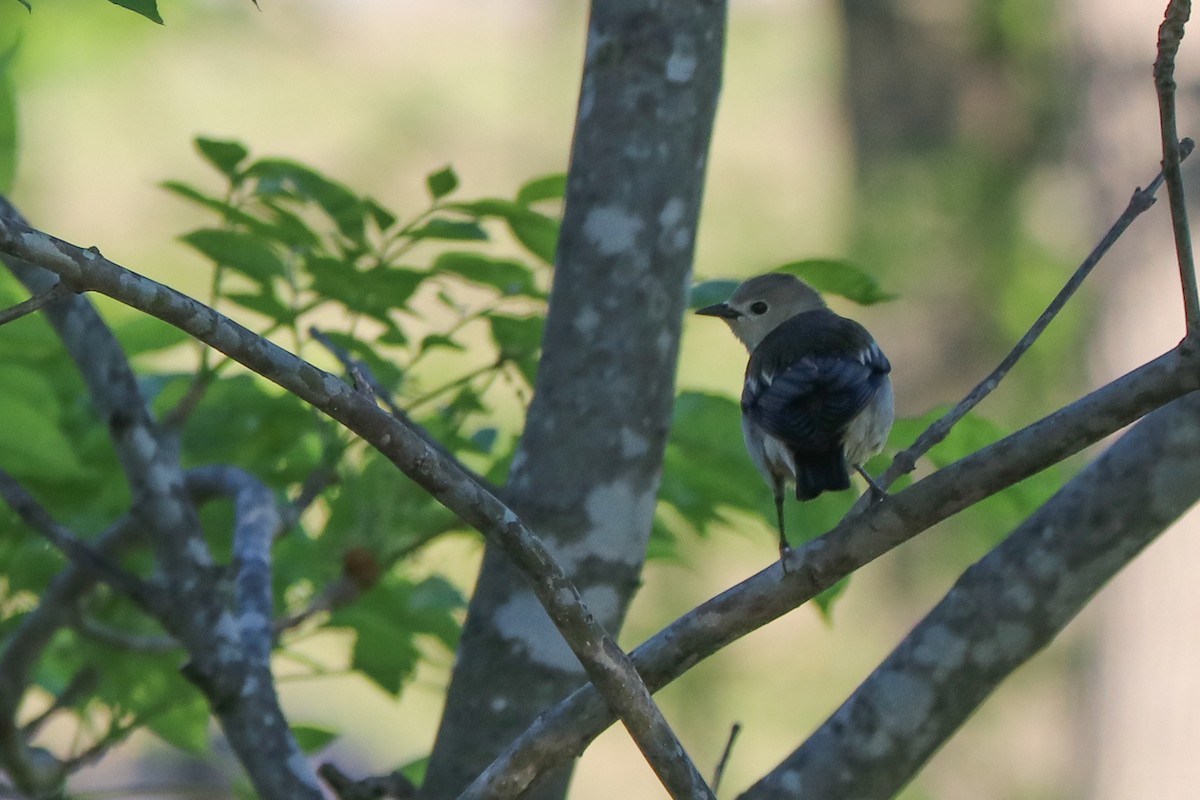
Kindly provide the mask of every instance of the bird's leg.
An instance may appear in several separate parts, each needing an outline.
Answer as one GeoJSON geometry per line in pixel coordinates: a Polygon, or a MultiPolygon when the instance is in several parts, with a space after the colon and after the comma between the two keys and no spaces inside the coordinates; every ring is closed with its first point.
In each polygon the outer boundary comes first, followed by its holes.
{"type": "Polygon", "coordinates": [[[887,497],[886,491],[869,475],[861,465],[855,465],[855,469],[864,479],[867,483],[869,487],[868,491],[873,495],[874,500],[878,501],[887,497]]]}
{"type": "Polygon", "coordinates": [[[777,515],[777,522],[779,534],[779,545],[780,559],[785,572],[787,571],[785,558],[790,549],[785,533],[784,516],[783,506],[784,502],[784,493],[782,485],[778,484],[774,488],[774,498],[777,515]]]}

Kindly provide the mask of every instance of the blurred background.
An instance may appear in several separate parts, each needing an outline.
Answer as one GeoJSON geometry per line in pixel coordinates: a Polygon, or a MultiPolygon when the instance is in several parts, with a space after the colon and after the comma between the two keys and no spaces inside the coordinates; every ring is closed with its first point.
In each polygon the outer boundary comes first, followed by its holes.
{"type": "MultiPolygon", "coordinates": [[[[874,274],[898,301],[851,312],[871,329],[891,357],[900,414],[913,417],[960,398],[1006,353],[1124,207],[1133,189],[1150,181],[1161,157],[1151,70],[1160,6],[1119,0],[741,0],[732,4],[724,86],[713,145],[695,268],[697,278],[744,277],[802,257],[847,257],[874,274]]],[[[20,160],[11,197],[35,225],[190,293],[201,293],[209,277],[199,257],[174,239],[207,219],[157,186],[163,180],[211,181],[191,147],[194,135],[242,140],[257,154],[296,158],[399,210],[425,207],[424,175],[453,163],[467,196],[508,195],[530,177],[566,169],[586,29],[586,4],[533,0],[334,0],[162,2],[163,27],[101,1],[35,0],[32,15],[14,0],[0,0],[0,48],[20,43],[11,72],[18,91],[20,160]]],[[[1190,572],[1198,541],[1194,523],[1166,535],[1043,654],[1013,676],[907,788],[905,800],[1194,797],[1185,769],[1200,743],[1195,625],[1200,609],[1190,572]]],[[[734,721],[743,725],[721,792],[731,797],[776,764],[825,718],[956,579],[1030,508],[1002,498],[930,532],[858,573],[829,620],[804,607],[730,647],[660,693],[664,708],[704,772],[712,771],[734,721]]],[[[1177,343],[1183,328],[1164,200],[1118,244],[1071,306],[981,411],[1006,429],[1031,421],[1177,343]]],[[[386,771],[426,754],[433,740],[451,657],[434,658],[398,701],[356,676],[281,683],[286,707],[297,720],[345,728],[334,755],[347,771],[386,771]]],[[[771,530],[751,522],[681,543],[677,559],[651,562],[621,639],[630,648],[686,610],[765,566],[775,556],[771,530]]],[[[196,796],[188,781],[209,784],[216,767],[191,762],[147,737],[85,773],[73,784],[83,797],[196,796]]],[[[576,773],[572,798],[660,797],[662,790],[621,729],[612,729],[589,750],[576,773]]],[[[737,396],[745,353],[721,325],[688,324],[679,385],[737,396]]],[[[477,542],[460,536],[423,552],[419,569],[446,572],[468,592],[482,551],[477,542]]],[[[1196,135],[1197,61],[1189,38],[1179,61],[1181,135],[1196,135]]]]}

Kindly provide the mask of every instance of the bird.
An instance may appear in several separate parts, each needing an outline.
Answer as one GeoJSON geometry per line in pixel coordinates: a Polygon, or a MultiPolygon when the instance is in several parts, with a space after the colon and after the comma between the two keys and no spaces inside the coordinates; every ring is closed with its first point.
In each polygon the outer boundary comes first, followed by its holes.
{"type": "Polygon", "coordinates": [[[785,491],[792,485],[798,501],[812,500],[824,492],[850,489],[850,469],[859,472],[876,498],[886,495],[862,465],[883,449],[894,420],[894,398],[890,376],[891,365],[876,341],[860,323],[832,312],[817,291],[795,276],[776,272],[752,277],[739,285],[727,301],[698,309],[695,313],[723,319],[749,352],[741,400],[743,438],[752,460],[774,493],[781,561],[789,550],[783,515],[785,491]]]}

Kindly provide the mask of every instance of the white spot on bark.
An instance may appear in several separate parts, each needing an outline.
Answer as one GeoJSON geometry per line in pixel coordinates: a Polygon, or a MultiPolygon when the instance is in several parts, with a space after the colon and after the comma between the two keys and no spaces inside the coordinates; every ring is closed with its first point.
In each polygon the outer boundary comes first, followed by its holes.
{"type": "Polygon", "coordinates": [[[594,208],[590,211],[584,223],[584,234],[602,255],[609,256],[618,254],[632,249],[643,226],[642,220],[620,209],[610,206],[594,208]]]}
{"type": "Polygon", "coordinates": [[[212,564],[212,559],[211,554],[201,538],[197,537],[190,537],[187,542],[186,547],[186,552],[189,559],[194,565],[207,566],[212,564]]]}
{"type": "Polygon", "coordinates": [[[676,38],[673,49],[666,63],[665,75],[668,81],[674,83],[684,83],[691,80],[695,73],[698,61],[694,46],[690,38],[680,36],[676,38]]]}
{"type": "Polygon", "coordinates": [[[659,222],[664,227],[672,227],[678,224],[683,217],[685,206],[683,200],[677,197],[671,197],[664,206],[659,216],[659,222]]]}
{"type": "MultiPolygon", "coordinates": [[[[498,609],[494,618],[497,631],[507,641],[524,648],[531,660],[543,666],[564,672],[575,673],[582,670],[577,659],[536,598],[528,591],[513,597],[498,609]]],[[[612,624],[620,607],[620,596],[612,586],[602,584],[585,588],[582,593],[583,603],[596,619],[605,625],[612,624]]],[[[492,700],[493,710],[501,710],[508,702],[503,698],[496,698],[492,700]]],[[[559,600],[570,600],[564,596],[559,600]]]]}
{"type": "Polygon", "coordinates": [[[621,599],[619,594],[612,586],[604,584],[587,587],[582,593],[584,603],[595,618],[607,627],[614,622],[620,608],[621,599]]]}
{"type": "Polygon", "coordinates": [[[591,530],[582,542],[562,548],[561,562],[567,571],[587,557],[592,556],[611,562],[631,564],[640,563],[655,504],[654,491],[645,491],[628,481],[619,480],[608,484],[598,485],[591,490],[585,501],[585,509],[591,530]]]}
{"type": "Polygon", "coordinates": [[[342,394],[346,388],[345,384],[335,376],[327,373],[323,380],[325,392],[330,397],[334,397],[342,394]]]}
{"type": "Polygon", "coordinates": [[[963,638],[955,634],[945,625],[937,625],[928,630],[914,649],[913,656],[916,663],[933,668],[933,675],[938,678],[959,667],[964,660],[967,644],[963,638]]]}
{"type": "Polygon", "coordinates": [[[505,710],[508,706],[508,700],[501,696],[496,696],[491,699],[489,706],[490,710],[494,713],[499,713],[505,710]]]}
{"type": "Polygon", "coordinates": [[[927,716],[934,700],[934,694],[928,682],[919,679],[910,674],[902,672],[884,671],[876,681],[878,691],[875,695],[875,706],[878,716],[895,738],[913,735],[927,716]]]}
{"type": "Polygon", "coordinates": [[[601,315],[593,306],[583,306],[575,317],[574,324],[575,329],[582,335],[586,337],[591,337],[598,327],[601,319],[601,315]]]}
{"type": "Polygon", "coordinates": [[[639,433],[627,427],[622,427],[619,433],[622,457],[628,459],[636,458],[645,454],[649,448],[649,444],[646,438],[639,433]]]}
{"type": "Polygon", "coordinates": [[[564,672],[580,672],[581,668],[573,653],[556,629],[537,599],[530,592],[522,592],[511,598],[496,611],[494,618],[497,632],[506,640],[525,649],[530,660],[546,667],[564,672]]]}

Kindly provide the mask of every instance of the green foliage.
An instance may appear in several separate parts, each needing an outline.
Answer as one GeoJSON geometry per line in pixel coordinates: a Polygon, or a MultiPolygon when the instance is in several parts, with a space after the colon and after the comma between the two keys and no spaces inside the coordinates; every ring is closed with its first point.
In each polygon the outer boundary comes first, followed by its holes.
{"type": "Polygon", "coordinates": [[[339,735],[338,731],[320,726],[310,725],[291,725],[291,731],[302,751],[308,755],[313,755],[321,751],[335,740],[339,735]]]}
{"type": "MultiPolygon", "coordinates": [[[[200,138],[195,147],[217,180],[207,187],[172,180],[163,187],[211,219],[180,238],[211,274],[211,305],[330,368],[370,381],[381,400],[394,403],[483,474],[502,476],[523,420],[496,408],[522,408],[535,374],[558,221],[534,207],[561,196],[561,177],[532,181],[513,199],[460,200],[457,175],[448,166],[428,176],[429,207],[403,215],[308,166],[281,158],[256,158],[239,142],[200,138]],[[512,241],[504,257],[494,253],[497,236],[512,241]]],[[[292,396],[209,351],[197,357],[186,336],[154,319],[127,316],[112,324],[158,417],[180,423],[180,456],[185,467],[230,463],[250,471],[282,498],[296,496],[315,476],[328,475],[314,509],[273,548],[274,591],[279,615],[304,615],[304,628],[283,637],[282,647],[318,626],[347,629],[352,635],[351,667],[392,695],[403,690],[421,659],[456,646],[465,601],[442,576],[412,577],[408,557],[427,543],[460,527],[453,516],[384,460],[292,396]],[[347,583],[358,589],[355,602],[314,615],[306,612],[327,588],[347,583]]],[[[0,338],[0,412],[20,436],[0,436],[0,463],[82,537],[92,536],[128,510],[129,498],[104,425],[87,402],[81,383],[40,315],[6,325],[0,338]]],[[[80,611],[114,642],[64,630],[37,665],[36,682],[56,694],[94,664],[103,664],[101,679],[70,708],[101,737],[143,726],[178,748],[197,753],[208,747],[209,713],[200,694],[178,674],[180,653],[121,648],[116,641],[162,637],[157,625],[129,604],[101,590],[80,611]]],[[[63,565],[62,557],[2,509],[0,524],[0,636],[11,634],[63,565]]],[[[202,507],[201,519],[216,558],[229,559],[232,503],[221,499],[202,507]]],[[[321,749],[337,733],[303,726],[297,732],[307,750],[321,749]]],[[[0,277],[0,304],[18,303],[25,292],[7,275],[0,277]]],[[[139,549],[124,557],[126,568],[143,575],[153,568],[148,552],[139,549]]],[[[312,679],[324,674],[323,666],[309,663],[312,679]]]]}
{"type": "MultiPolygon", "coordinates": [[[[883,290],[873,276],[849,261],[830,259],[808,259],[783,264],[769,271],[792,274],[806,282],[821,293],[841,296],[861,305],[870,305],[895,299],[896,295],[883,290]]],[[[693,286],[689,300],[689,308],[696,309],[725,301],[739,285],[739,281],[721,279],[702,282],[693,286]]]]}
{"type": "Polygon", "coordinates": [[[15,175],[18,149],[18,139],[15,89],[9,70],[15,50],[15,46],[8,51],[0,54],[0,193],[9,192],[15,175]]]}
{"type": "Polygon", "coordinates": [[[156,0],[108,0],[113,4],[133,11],[159,24],[163,24],[163,20],[157,9],[157,4],[156,0]]]}

